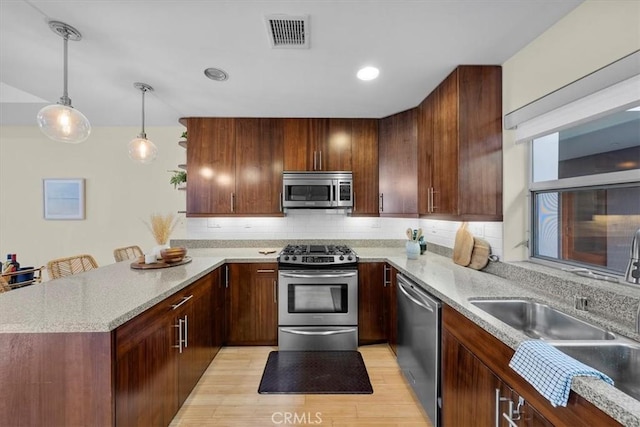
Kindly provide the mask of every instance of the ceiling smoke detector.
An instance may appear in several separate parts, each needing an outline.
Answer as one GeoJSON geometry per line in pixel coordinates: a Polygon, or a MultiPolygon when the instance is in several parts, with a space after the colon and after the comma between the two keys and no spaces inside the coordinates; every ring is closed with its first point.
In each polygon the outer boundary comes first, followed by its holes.
{"type": "Polygon", "coordinates": [[[228,75],[224,70],[216,68],[208,68],[204,70],[204,72],[205,76],[212,80],[217,81],[224,81],[228,79],[228,75]]]}
{"type": "Polygon", "coordinates": [[[306,49],[310,47],[309,38],[309,19],[308,15],[291,16],[292,15],[267,15],[265,18],[270,44],[272,48],[299,49],[306,49]]]}

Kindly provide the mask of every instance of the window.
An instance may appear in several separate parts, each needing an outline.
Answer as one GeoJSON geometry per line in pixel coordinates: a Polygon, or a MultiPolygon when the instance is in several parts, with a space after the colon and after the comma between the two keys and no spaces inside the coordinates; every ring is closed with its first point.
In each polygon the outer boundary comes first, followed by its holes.
{"type": "Polygon", "coordinates": [[[634,233],[640,226],[640,107],[634,107],[603,115],[562,130],[534,138],[531,146],[532,172],[530,188],[532,212],[532,242],[531,257],[560,262],[616,274],[624,274],[629,258],[631,242],[634,233]]]}

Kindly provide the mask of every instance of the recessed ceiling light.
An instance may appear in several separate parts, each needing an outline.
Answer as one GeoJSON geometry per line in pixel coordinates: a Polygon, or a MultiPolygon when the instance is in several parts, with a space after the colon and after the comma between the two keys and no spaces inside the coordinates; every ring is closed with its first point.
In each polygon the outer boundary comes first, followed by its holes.
{"type": "Polygon", "coordinates": [[[361,80],[366,81],[372,80],[378,77],[379,73],[379,69],[375,67],[369,66],[361,68],[357,73],[357,77],[361,80]]]}
{"type": "Polygon", "coordinates": [[[204,75],[210,79],[217,81],[224,81],[228,79],[228,74],[223,70],[216,68],[208,68],[204,70],[204,75]]]}

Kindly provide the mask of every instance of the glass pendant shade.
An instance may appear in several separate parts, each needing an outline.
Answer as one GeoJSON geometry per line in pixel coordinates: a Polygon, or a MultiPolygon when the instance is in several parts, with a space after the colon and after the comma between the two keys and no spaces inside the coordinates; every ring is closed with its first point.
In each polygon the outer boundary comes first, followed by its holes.
{"type": "Polygon", "coordinates": [[[156,145],[151,141],[144,137],[140,136],[129,142],[128,149],[128,153],[130,158],[135,161],[143,164],[150,163],[157,158],[158,150],[156,145]]]}
{"type": "Polygon", "coordinates": [[[79,41],[82,37],[79,31],[73,27],[65,23],[58,21],[52,20],[47,22],[51,30],[58,35],[63,38],[63,94],[58,103],[44,107],[37,113],[37,124],[44,135],[53,140],[66,143],[80,143],[84,141],[89,137],[91,130],[91,126],[87,118],[79,111],[73,108],[71,104],[71,100],[68,95],[68,40],[79,41]]]}
{"type": "Polygon", "coordinates": [[[54,104],[43,107],[37,115],[37,123],[41,131],[49,138],[58,142],[71,143],[80,143],[84,141],[89,137],[91,130],[91,126],[87,118],[79,111],[70,106],[59,104],[54,104]]]}

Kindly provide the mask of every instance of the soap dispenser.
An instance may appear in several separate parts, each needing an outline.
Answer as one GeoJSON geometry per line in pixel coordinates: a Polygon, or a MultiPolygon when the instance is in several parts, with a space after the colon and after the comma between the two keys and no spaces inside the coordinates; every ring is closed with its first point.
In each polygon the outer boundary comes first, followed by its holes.
{"type": "Polygon", "coordinates": [[[640,285],[640,227],[634,234],[630,250],[630,257],[628,265],[626,271],[625,276],[625,280],[630,283],[640,285]]]}

